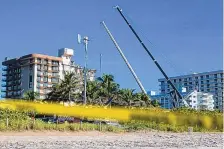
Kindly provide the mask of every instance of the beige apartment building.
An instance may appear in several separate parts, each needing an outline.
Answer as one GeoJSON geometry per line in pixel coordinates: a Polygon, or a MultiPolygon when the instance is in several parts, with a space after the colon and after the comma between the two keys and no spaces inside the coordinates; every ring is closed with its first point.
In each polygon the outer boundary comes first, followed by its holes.
{"type": "MultiPolygon", "coordinates": [[[[39,93],[40,99],[44,99],[49,92],[51,91],[51,87],[55,84],[59,83],[60,80],[64,78],[64,74],[67,72],[75,72],[79,76],[81,81],[83,78],[83,68],[76,64],[72,61],[72,57],[74,53],[73,49],[64,48],[58,50],[58,57],[45,55],[41,54],[31,54],[23,56],[19,58],[8,59],[6,58],[2,63],[3,67],[2,72],[3,70],[2,77],[2,98],[19,98],[23,97],[23,95],[27,90],[31,90],[39,93]]],[[[94,79],[96,70],[89,69],[87,75],[88,80],[93,81],[94,79]]],[[[81,85],[84,82],[80,81],[81,85]]]]}

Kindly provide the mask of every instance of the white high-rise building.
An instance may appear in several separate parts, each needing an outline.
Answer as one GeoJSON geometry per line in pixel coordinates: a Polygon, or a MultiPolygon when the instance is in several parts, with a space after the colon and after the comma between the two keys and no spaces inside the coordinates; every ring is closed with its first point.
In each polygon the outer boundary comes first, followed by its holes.
{"type": "Polygon", "coordinates": [[[207,93],[199,92],[196,90],[192,92],[185,96],[184,98],[188,104],[190,108],[192,108],[198,110],[210,110],[210,111],[214,110],[214,102],[213,95],[211,93],[207,93]]]}
{"type": "MultiPolygon", "coordinates": [[[[40,54],[31,54],[23,56],[19,58],[9,59],[6,58],[2,63],[3,66],[2,71],[3,71],[2,76],[2,98],[21,98],[26,90],[31,90],[39,93],[41,99],[44,99],[51,90],[52,85],[59,83],[60,79],[63,79],[66,72],[75,72],[82,80],[83,74],[83,68],[76,64],[72,61],[72,57],[74,53],[73,49],[63,48],[64,49],[59,49],[58,53],[58,57],[40,54]]],[[[89,68],[87,76],[90,81],[94,80],[96,70],[90,69],[89,68]]]]}

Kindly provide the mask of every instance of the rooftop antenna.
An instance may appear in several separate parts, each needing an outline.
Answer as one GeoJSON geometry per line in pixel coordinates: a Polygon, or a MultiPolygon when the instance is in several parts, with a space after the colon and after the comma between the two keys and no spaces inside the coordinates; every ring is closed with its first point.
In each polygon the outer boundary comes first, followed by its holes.
{"type": "Polygon", "coordinates": [[[87,36],[84,36],[83,39],[79,33],[78,35],[78,39],[77,37],[78,43],[79,44],[84,44],[85,48],[85,60],[84,75],[84,99],[83,103],[85,106],[87,99],[87,93],[86,95],[87,89],[86,89],[87,87],[87,74],[88,68],[87,70],[88,55],[88,46],[87,48],[88,42],[89,40],[87,36]]]}

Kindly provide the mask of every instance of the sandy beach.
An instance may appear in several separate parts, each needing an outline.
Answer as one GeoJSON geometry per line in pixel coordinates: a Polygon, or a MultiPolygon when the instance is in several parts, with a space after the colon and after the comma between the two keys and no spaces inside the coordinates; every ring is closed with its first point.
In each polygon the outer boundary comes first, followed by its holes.
{"type": "Polygon", "coordinates": [[[156,132],[158,131],[153,132],[119,133],[100,132],[96,131],[88,132],[69,132],[47,131],[42,132],[38,131],[35,132],[29,131],[25,132],[0,132],[0,149],[50,149],[52,148],[57,149],[61,148],[68,149],[82,148],[80,149],[91,148],[152,148],[190,148],[199,148],[204,149],[208,148],[215,149],[221,149],[223,145],[223,133],[194,133],[190,134],[186,133],[178,133],[156,132]]]}

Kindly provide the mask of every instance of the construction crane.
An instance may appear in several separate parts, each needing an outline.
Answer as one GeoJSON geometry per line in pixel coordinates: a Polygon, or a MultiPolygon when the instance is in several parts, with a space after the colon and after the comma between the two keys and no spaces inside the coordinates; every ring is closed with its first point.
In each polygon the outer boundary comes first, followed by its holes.
{"type": "Polygon", "coordinates": [[[127,65],[128,67],[135,79],[143,93],[147,96],[147,94],[141,82],[134,71],[127,59],[123,53],[121,49],[111,33],[106,25],[104,21],[101,22],[101,23],[105,29],[109,36],[113,42],[115,46],[119,52],[123,59],[127,65]]]}
{"type": "Polygon", "coordinates": [[[122,12],[122,9],[118,6],[113,7],[118,10],[119,14],[121,15],[124,20],[136,37],[143,47],[147,53],[151,58],[155,64],[161,72],[167,81],[171,86],[173,89],[170,93],[170,94],[172,98],[172,103],[174,108],[179,108],[177,107],[184,106],[189,107],[189,106],[186,101],[182,96],[175,86],[171,81],[170,79],[159,64],[148,49],[143,42],[131,25],[122,12]]]}

